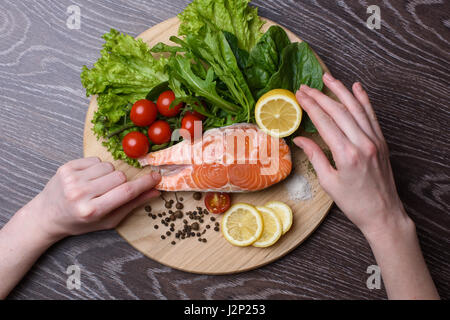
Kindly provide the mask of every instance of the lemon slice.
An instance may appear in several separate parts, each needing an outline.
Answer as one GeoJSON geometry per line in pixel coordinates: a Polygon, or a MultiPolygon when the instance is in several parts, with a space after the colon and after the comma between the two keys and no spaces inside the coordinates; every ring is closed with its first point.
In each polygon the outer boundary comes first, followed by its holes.
{"type": "Polygon", "coordinates": [[[258,206],[256,208],[262,216],[263,220],[264,228],[262,233],[259,239],[251,245],[257,247],[268,247],[274,244],[278,241],[282,234],[282,223],[280,219],[274,211],[268,207],[258,206]]]}
{"type": "Polygon", "coordinates": [[[261,215],[254,206],[242,203],[237,203],[225,212],[221,222],[221,230],[224,237],[232,244],[238,246],[248,246],[254,243],[261,236],[263,229],[263,221],[261,215]]]}
{"type": "Polygon", "coordinates": [[[255,108],[255,118],[259,128],[268,134],[274,137],[280,138],[288,136],[294,133],[299,128],[302,118],[302,110],[296,99],[295,95],[290,91],[283,89],[274,89],[263,95],[257,102],[255,108]]]}
{"type": "Polygon", "coordinates": [[[293,221],[293,214],[291,209],[289,206],[282,202],[276,201],[271,201],[267,203],[264,206],[273,210],[277,215],[280,219],[283,227],[282,234],[284,234],[291,228],[293,221]]]}

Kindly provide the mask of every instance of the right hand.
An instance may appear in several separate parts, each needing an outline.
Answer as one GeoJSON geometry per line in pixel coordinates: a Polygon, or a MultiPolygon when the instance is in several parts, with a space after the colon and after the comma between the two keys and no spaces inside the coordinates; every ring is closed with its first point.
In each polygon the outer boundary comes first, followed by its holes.
{"type": "Polygon", "coordinates": [[[54,242],[70,235],[76,235],[94,231],[114,228],[134,209],[144,204],[161,193],[153,188],[159,181],[161,177],[159,173],[153,172],[132,181],[127,182],[127,178],[123,172],[117,171],[111,163],[103,162],[97,158],[93,157],[70,161],[59,168],[56,173],[47,184],[43,191],[22,209],[22,214],[40,230],[47,241],[54,242]]]}
{"type": "Polygon", "coordinates": [[[339,81],[326,73],[323,78],[325,84],[339,99],[342,103],[337,102],[318,90],[303,85],[296,95],[300,104],[308,114],[323,139],[330,148],[336,165],[335,170],[319,146],[310,139],[303,137],[294,138],[296,145],[302,148],[308,157],[316,172],[321,185],[351,221],[367,236],[378,234],[388,230],[390,226],[410,221],[405,212],[396,189],[389,158],[388,148],[375,115],[367,94],[359,83],[353,84],[353,94],[339,81]]]}

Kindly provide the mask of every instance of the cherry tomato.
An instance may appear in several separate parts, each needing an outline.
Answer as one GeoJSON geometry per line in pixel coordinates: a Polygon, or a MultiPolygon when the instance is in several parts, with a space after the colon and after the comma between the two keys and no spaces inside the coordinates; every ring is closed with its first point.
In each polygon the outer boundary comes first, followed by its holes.
{"type": "MultiPolygon", "coordinates": [[[[184,116],[181,122],[181,128],[186,130],[189,132],[191,140],[192,139],[194,139],[194,135],[195,121],[202,121],[197,116],[190,112],[187,112],[184,116]]],[[[201,135],[201,131],[199,134],[201,135]]]]}
{"type": "Polygon", "coordinates": [[[147,154],[149,150],[149,145],[147,137],[141,132],[134,131],[129,133],[123,138],[122,143],[123,148],[126,155],[131,158],[138,158],[147,154]]]}
{"type": "Polygon", "coordinates": [[[130,114],[130,118],[135,125],[140,126],[148,126],[152,124],[156,120],[157,114],[157,107],[155,103],[146,99],[142,99],[135,102],[131,110],[130,114]]]}
{"type": "Polygon", "coordinates": [[[155,144],[160,145],[158,144],[163,144],[170,141],[172,133],[170,126],[166,121],[162,120],[158,120],[151,125],[148,130],[148,135],[151,141],[155,144]]]}
{"type": "Polygon", "coordinates": [[[157,107],[160,114],[167,117],[173,117],[179,114],[183,105],[183,103],[181,103],[177,105],[172,108],[170,108],[171,103],[175,100],[175,95],[172,90],[168,90],[161,93],[157,100],[157,107]]]}
{"type": "Polygon", "coordinates": [[[206,194],[205,199],[205,204],[208,211],[215,214],[219,214],[224,212],[230,208],[231,204],[231,202],[230,195],[226,193],[212,192],[206,194]]]}

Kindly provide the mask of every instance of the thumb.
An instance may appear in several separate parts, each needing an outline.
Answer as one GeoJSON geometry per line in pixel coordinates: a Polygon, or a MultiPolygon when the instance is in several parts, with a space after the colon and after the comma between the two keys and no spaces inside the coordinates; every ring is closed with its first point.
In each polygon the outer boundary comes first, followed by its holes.
{"type": "Polygon", "coordinates": [[[304,137],[297,137],[292,141],[305,152],[309,160],[312,164],[318,176],[321,181],[325,181],[326,178],[335,173],[335,169],[331,165],[328,159],[320,147],[312,140],[308,138],[304,137]]]}

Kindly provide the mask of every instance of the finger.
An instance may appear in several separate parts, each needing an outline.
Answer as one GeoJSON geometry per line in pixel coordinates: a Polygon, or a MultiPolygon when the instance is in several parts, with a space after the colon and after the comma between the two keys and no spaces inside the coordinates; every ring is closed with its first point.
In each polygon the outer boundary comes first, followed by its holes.
{"type": "Polygon", "coordinates": [[[98,215],[103,215],[116,209],[134,199],[142,193],[151,189],[159,182],[161,178],[160,174],[156,172],[152,172],[152,173],[141,177],[133,181],[130,181],[119,186],[104,194],[99,197],[92,200],[96,208],[98,208],[98,215]]]}
{"type": "Polygon", "coordinates": [[[361,83],[358,82],[353,85],[353,92],[356,98],[362,106],[364,109],[366,113],[370,123],[374,131],[377,135],[379,138],[384,139],[384,137],[375,113],[372,106],[367,93],[363,88],[361,84],[361,83]]]}
{"type": "Polygon", "coordinates": [[[308,114],[310,118],[316,127],[319,133],[334,154],[338,154],[339,150],[343,150],[346,144],[350,143],[347,138],[337,126],[333,120],[321,107],[315,100],[306,94],[299,90],[296,94],[297,99],[301,106],[308,114]]]}
{"type": "Polygon", "coordinates": [[[159,196],[161,192],[155,189],[150,190],[145,192],[140,195],[126,204],[114,211],[107,217],[105,221],[106,225],[110,228],[114,228],[130,213],[135,209],[147,203],[151,199],[159,196]]]}
{"type": "Polygon", "coordinates": [[[305,152],[309,160],[312,164],[318,176],[322,181],[331,175],[335,174],[336,170],[333,168],[328,159],[322,150],[315,142],[308,138],[302,137],[297,137],[292,141],[305,152]]]}
{"type": "Polygon", "coordinates": [[[375,133],[364,109],[359,102],[349,90],[345,87],[341,81],[337,80],[329,73],[325,73],[323,77],[324,82],[327,87],[335,94],[342,103],[349,111],[360,128],[371,138],[375,138],[375,133]]]}
{"type": "Polygon", "coordinates": [[[90,195],[94,198],[102,195],[125,183],[127,179],[126,175],[120,171],[114,171],[106,175],[98,178],[89,182],[87,186],[88,191],[90,195]]]}
{"type": "Polygon", "coordinates": [[[83,170],[87,168],[96,164],[100,163],[102,161],[97,157],[88,157],[90,158],[85,158],[73,160],[66,163],[65,166],[66,166],[73,170],[83,170]]]}
{"type": "Polygon", "coordinates": [[[85,180],[94,180],[98,178],[102,177],[114,171],[115,169],[113,165],[111,163],[107,162],[100,162],[80,172],[81,177],[85,180]]]}
{"type": "Polygon", "coordinates": [[[303,84],[300,89],[302,91],[314,99],[333,120],[336,124],[354,145],[362,145],[367,139],[367,137],[358,125],[352,115],[346,107],[340,103],[327,96],[317,89],[313,89],[303,84]]]}

